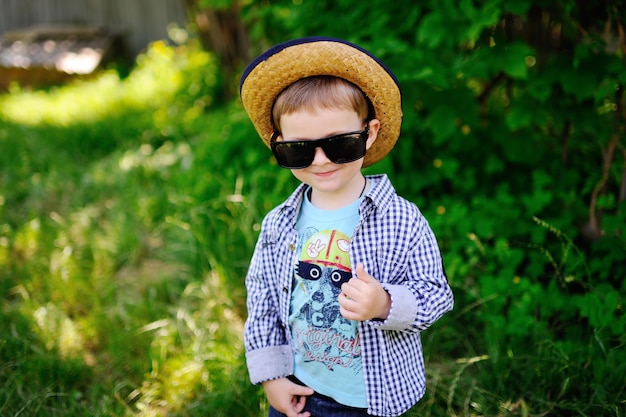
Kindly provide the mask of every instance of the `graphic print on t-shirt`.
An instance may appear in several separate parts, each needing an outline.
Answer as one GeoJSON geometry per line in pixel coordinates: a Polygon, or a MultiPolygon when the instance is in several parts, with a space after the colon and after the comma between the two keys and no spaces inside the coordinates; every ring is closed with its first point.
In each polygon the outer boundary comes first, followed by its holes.
{"type": "Polygon", "coordinates": [[[361,371],[361,350],[356,327],[356,322],[348,320],[341,315],[337,298],[341,290],[341,285],[352,277],[349,254],[350,238],[339,230],[317,230],[309,228],[305,231],[299,259],[296,269],[296,287],[293,294],[291,315],[292,331],[296,353],[306,364],[311,362],[322,364],[330,371],[335,371],[339,367],[343,368],[343,372],[350,370],[356,374],[361,371]]]}

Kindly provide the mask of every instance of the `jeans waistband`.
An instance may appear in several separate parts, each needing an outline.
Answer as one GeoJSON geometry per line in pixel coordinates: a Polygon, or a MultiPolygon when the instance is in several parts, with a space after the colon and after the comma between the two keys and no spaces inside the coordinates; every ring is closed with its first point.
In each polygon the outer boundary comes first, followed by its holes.
{"type": "MultiPolygon", "coordinates": [[[[352,407],[347,405],[338,403],[334,398],[321,394],[316,391],[314,391],[313,397],[316,397],[342,406],[348,409],[361,410],[367,410],[365,409],[352,407]]],[[[293,375],[286,377],[291,381],[297,384],[302,386],[306,386],[306,384],[305,384],[296,377],[293,375]]]]}

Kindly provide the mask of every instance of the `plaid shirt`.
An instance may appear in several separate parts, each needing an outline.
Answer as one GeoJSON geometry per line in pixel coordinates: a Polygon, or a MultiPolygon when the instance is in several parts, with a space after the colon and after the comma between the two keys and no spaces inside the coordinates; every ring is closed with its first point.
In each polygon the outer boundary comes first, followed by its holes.
{"type": "MultiPolygon", "coordinates": [[[[386,320],[372,320],[359,323],[364,378],[368,397],[368,413],[379,416],[397,416],[408,410],[423,396],[426,388],[420,333],[453,307],[453,297],[444,272],[442,260],[435,237],[426,220],[415,205],[398,196],[386,175],[368,176],[372,185],[359,206],[360,219],[352,237],[350,250],[351,264],[363,263],[367,272],[378,280],[390,295],[392,301],[390,314],[386,320]]],[[[287,326],[298,235],[294,227],[307,185],[301,184],[285,202],[271,211],[264,220],[246,279],[248,316],[244,332],[247,364],[252,384],[292,375],[294,364],[290,332],[287,326]]]]}

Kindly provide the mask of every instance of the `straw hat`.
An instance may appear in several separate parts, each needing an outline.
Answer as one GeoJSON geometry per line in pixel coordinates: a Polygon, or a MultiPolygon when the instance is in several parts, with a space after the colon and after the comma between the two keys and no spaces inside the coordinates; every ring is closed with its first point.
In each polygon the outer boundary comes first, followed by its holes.
{"type": "Polygon", "coordinates": [[[272,108],[276,97],[284,89],[299,79],[319,75],[329,75],[346,79],[359,87],[372,103],[376,118],[382,123],[376,141],[365,155],[364,166],[372,165],[386,156],[395,144],[399,136],[402,118],[401,93],[398,81],[390,70],[380,61],[366,50],[344,40],[324,37],[308,37],[288,41],[274,46],[251,62],[243,73],[240,84],[240,92],[243,105],[258,133],[268,147],[275,128],[272,121],[272,108]]]}

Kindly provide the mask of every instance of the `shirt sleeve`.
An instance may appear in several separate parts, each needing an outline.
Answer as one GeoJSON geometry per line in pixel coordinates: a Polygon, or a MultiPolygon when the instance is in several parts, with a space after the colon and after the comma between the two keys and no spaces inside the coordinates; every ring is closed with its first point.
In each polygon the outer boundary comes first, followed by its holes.
{"type": "Polygon", "coordinates": [[[384,253],[377,256],[375,260],[379,263],[375,268],[382,276],[376,277],[391,297],[391,307],[389,315],[386,320],[370,320],[367,324],[382,330],[418,332],[426,329],[453,307],[453,295],[445,274],[442,258],[434,233],[421,213],[417,212],[417,217],[409,217],[406,222],[400,222],[401,226],[395,228],[394,238],[389,240],[394,242],[391,248],[385,248],[384,253]]]}
{"type": "Polygon", "coordinates": [[[286,329],[280,318],[280,314],[277,284],[273,275],[277,274],[275,260],[277,242],[270,234],[262,231],[257,243],[246,278],[248,316],[244,328],[244,341],[246,352],[246,360],[251,382],[255,384],[293,374],[293,355],[287,340],[286,329]]]}

